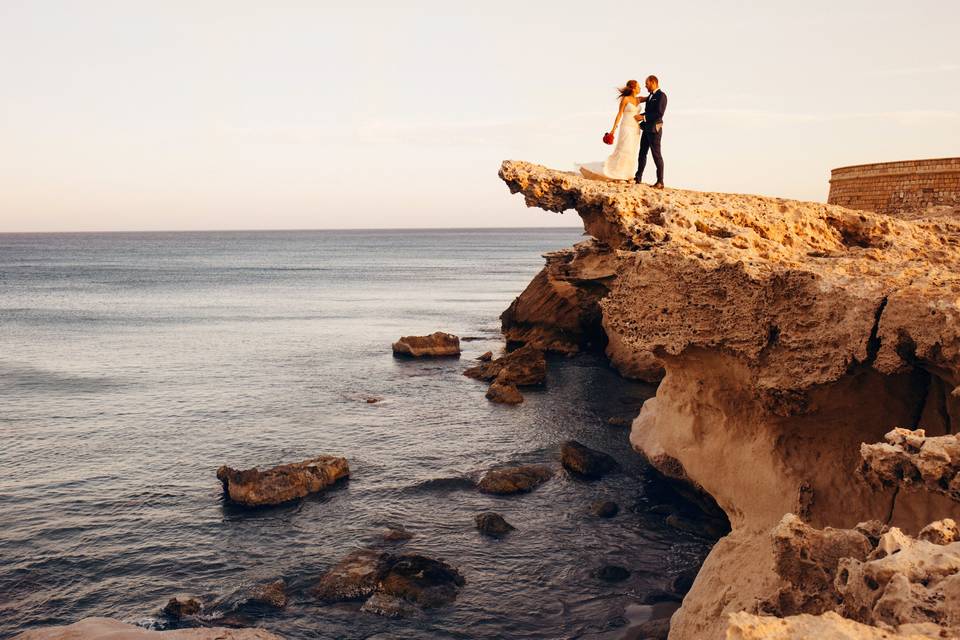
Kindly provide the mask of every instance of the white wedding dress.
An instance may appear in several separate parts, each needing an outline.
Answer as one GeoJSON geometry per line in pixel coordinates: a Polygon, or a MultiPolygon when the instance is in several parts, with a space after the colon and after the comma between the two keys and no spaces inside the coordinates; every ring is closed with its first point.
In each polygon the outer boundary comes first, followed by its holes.
{"type": "Polygon", "coordinates": [[[599,180],[634,180],[638,167],[638,159],[641,136],[640,124],[634,118],[639,110],[639,106],[628,102],[625,106],[616,136],[615,148],[606,161],[579,165],[580,172],[587,178],[599,180]]]}

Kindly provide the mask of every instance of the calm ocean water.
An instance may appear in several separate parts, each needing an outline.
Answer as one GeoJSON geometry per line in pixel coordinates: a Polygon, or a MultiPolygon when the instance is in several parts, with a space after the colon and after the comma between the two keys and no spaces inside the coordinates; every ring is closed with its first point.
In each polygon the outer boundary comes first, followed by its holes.
{"type": "Polygon", "coordinates": [[[708,543],[664,527],[663,516],[649,512],[656,487],[627,443],[627,430],[606,425],[608,416],[632,417],[653,388],[621,379],[596,355],[550,358],[547,385],[515,408],[485,401],[485,385],[460,375],[483,351],[502,349],[498,316],[542,266],[541,254],[579,241],[579,229],[233,232],[0,235],[0,638],[39,625],[68,623],[94,614],[162,627],[161,607],[173,594],[199,594],[225,615],[249,584],[283,577],[291,588],[291,604],[284,612],[248,614],[250,623],[292,638],[623,638],[627,623],[651,615],[638,601],[705,556],[708,543]],[[357,604],[321,605],[306,593],[320,574],[351,550],[370,543],[389,525],[403,525],[416,535],[404,548],[448,560],[468,581],[455,605],[410,619],[394,620],[359,612],[357,604]],[[328,494],[277,508],[248,511],[225,506],[214,470],[222,464],[243,468],[295,461],[321,454],[343,455],[351,461],[352,479],[328,494]],[[606,451],[623,463],[623,472],[589,484],[562,473],[529,495],[505,498],[483,495],[444,479],[473,477],[494,464],[556,462],[558,443],[570,437],[606,451]],[[392,358],[389,344],[399,336],[439,330],[469,337],[461,360],[405,361],[392,358]],[[518,530],[500,542],[480,537],[473,526],[473,515],[486,509],[501,512],[518,530]],[[622,515],[604,521],[589,516],[590,501],[609,497],[622,504],[622,515]],[[615,585],[601,582],[592,573],[607,562],[630,568],[631,578],[615,585]]]}

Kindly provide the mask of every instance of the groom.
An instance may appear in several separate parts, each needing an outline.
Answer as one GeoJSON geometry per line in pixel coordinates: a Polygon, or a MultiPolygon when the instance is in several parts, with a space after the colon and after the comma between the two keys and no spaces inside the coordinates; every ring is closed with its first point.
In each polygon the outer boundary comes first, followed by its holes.
{"type": "Polygon", "coordinates": [[[650,74],[644,82],[649,95],[639,100],[645,103],[645,113],[634,117],[640,124],[642,131],[638,170],[635,176],[635,183],[640,184],[646,161],[647,151],[651,150],[657,173],[657,181],[652,188],[663,189],[664,167],[661,152],[661,142],[663,117],[667,104],[667,95],[659,89],[658,77],[650,74]]]}

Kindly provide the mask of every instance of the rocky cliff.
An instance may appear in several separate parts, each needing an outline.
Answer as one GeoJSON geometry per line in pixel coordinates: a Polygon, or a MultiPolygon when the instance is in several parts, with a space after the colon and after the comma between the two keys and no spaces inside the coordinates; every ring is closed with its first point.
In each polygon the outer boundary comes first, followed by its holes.
{"type": "MultiPolygon", "coordinates": [[[[510,308],[526,309],[521,332],[518,313],[505,313],[505,333],[514,340],[549,340],[552,315],[537,316],[537,309],[560,308],[534,302],[550,298],[546,284],[564,282],[568,309],[590,310],[577,316],[600,324],[611,363],[625,375],[661,381],[655,398],[647,401],[632,427],[631,442],[658,470],[710,494],[729,516],[733,531],[715,546],[672,624],[670,639],[723,638],[732,613],[791,615],[836,610],[823,604],[809,610],[776,611],[776,597],[785,585],[772,532],[789,513],[809,527],[847,529],[871,520],[916,536],[930,522],[960,516],[949,482],[942,491],[905,491],[904,484],[864,468],[881,453],[860,445],[878,443],[892,428],[923,429],[932,437],[960,432],[960,282],[960,220],[948,215],[909,220],[828,205],[749,195],[692,192],[595,181],[528,163],[505,161],[499,174],[513,193],[522,193],[528,205],[551,211],[576,210],[593,240],[564,254],[564,264],[591,264],[594,268],[566,281],[555,263],[510,308]]],[[[574,313],[555,314],[571,324],[574,313]]],[[[918,476],[911,486],[932,482],[918,476]]]]}

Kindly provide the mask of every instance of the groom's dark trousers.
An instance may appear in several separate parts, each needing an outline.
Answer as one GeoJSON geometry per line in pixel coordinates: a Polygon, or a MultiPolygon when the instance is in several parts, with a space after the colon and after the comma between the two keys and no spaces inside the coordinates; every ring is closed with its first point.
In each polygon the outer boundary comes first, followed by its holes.
{"type": "Polygon", "coordinates": [[[656,169],[657,175],[657,183],[663,184],[664,180],[664,166],[661,149],[662,128],[660,132],[652,131],[643,131],[641,138],[641,142],[639,154],[639,164],[635,179],[640,182],[645,168],[648,150],[651,152],[656,169]]]}
{"type": "Polygon", "coordinates": [[[657,183],[663,184],[664,178],[664,165],[661,153],[662,123],[667,104],[667,96],[662,90],[658,89],[648,96],[645,106],[644,120],[641,124],[642,130],[638,169],[635,178],[636,182],[640,183],[645,166],[648,150],[651,151],[657,171],[657,183]]]}

